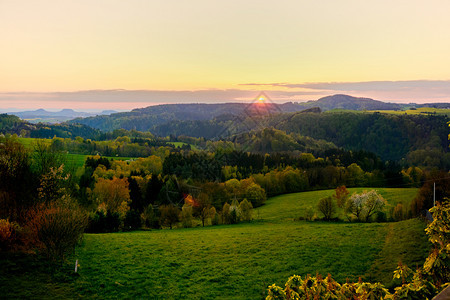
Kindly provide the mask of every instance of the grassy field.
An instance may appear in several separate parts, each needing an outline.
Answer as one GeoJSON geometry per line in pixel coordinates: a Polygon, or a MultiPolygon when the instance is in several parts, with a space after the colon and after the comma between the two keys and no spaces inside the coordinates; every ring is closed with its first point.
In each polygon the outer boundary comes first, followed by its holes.
{"type": "Polygon", "coordinates": [[[395,110],[367,110],[361,111],[341,109],[334,109],[327,111],[324,112],[327,113],[339,113],[343,112],[362,113],[373,113],[375,112],[388,114],[405,115],[403,114],[414,115],[445,115],[449,117],[450,117],[450,109],[432,108],[423,107],[415,109],[395,110]]]}
{"type": "MultiPolygon", "coordinates": [[[[171,144],[175,146],[176,147],[182,147],[184,145],[188,145],[188,144],[188,143],[182,142],[168,142],[168,144],[171,144]]],[[[192,150],[199,150],[197,146],[190,144],[189,144],[191,147],[192,150]]]]}
{"type": "MultiPolygon", "coordinates": [[[[423,231],[425,225],[419,220],[411,220],[394,223],[337,223],[294,221],[304,205],[314,205],[318,199],[334,192],[329,190],[277,196],[268,200],[267,204],[255,211],[255,221],[249,223],[170,230],[160,230],[107,234],[87,234],[82,245],[77,250],[66,269],[50,276],[48,272],[38,272],[39,268],[32,268],[25,273],[17,264],[7,267],[17,272],[0,274],[0,289],[5,290],[4,296],[20,298],[60,297],[113,298],[188,299],[263,299],[266,295],[267,286],[273,283],[283,286],[289,276],[294,274],[303,275],[320,273],[324,275],[330,273],[337,281],[364,279],[374,281],[382,280],[386,284],[391,283],[392,273],[399,260],[413,267],[421,264],[428,253],[429,245],[423,231]],[[71,270],[76,258],[81,266],[76,277],[71,270]],[[13,285],[15,291],[3,287],[13,285]]],[[[390,202],[407,201],[416,194],[417,189],[378,189],[390,202]]]]}
{"type": "MultiPolygon", "coordinates": [[[[304,217],[305,211],[308,206],[312,206],[315,210],[320,199],[334,194],[334,190],[321,190],[299,193],[295,193],[277,196],[270,199],[266,204],[255,211],[254,217],[257,219],[261,219],[275,221],[287,221],[297,219],[300,217],[304,217]]],[[[414,198],[418,191],[416,188],[375,188],[387,201],[386,211],[389,212],[390,208],[395,206],[400,202],[405,205],[409,205],[410,201],[414,198]]],[[[359,193],[365,190],[370,190],[373,188],[348,188],[350,194],[359,193]]],[[[340,210],[340,213],[339,217],[345,220],[345,217],[340,210]]]]}
{"type": "MultiPolygon", "coordinates": [[[[83,166],[86,160],[86,158],[94,155],[77,154],[71,153],[67,153],[66,156],[66,164],[67,168],[73,172],[74,172],[79,168],[83,166]]],[[[30,150],[34,150],[35,144],[38,140],[49,145],[51,144],[52,140],[50,139],[25,138],[18,138],[21,143],[28,149],[30,150]]],[[[104,156],[109,159],[120,160],[126,160],[133,159],[130,157],[110,157],[104,156]]]]}
{"type": "Polygon", "coordinates": [[[429,115],[427,114],[436,115],[445,115],[449,117],[450,117],[450,109],[429,108],[425,107],[420,107],[422,108],[403,110],[396,111],[392,110],[387,110],[369,111],[366,112],[376,112],[394,114],[399,114],[418,115],[429,115]]]}

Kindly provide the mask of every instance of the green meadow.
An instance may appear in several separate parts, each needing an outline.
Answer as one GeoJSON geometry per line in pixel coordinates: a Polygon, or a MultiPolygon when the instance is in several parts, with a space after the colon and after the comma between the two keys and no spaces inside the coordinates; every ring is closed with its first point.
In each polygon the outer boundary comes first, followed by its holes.
{"type": "MultiPolygon", "coordinates": [[[[425,223],[416,219],[393,223],[345,223],[295,221],[305,206],[314,205],[321,197],[333,194],[332,190],[283,195],[271,198],[264,206],[254,211],[254,221],[240,224],[200,227],[184,229],[140,231],[126,233],[86,234],[83,242],[63,269],[56,272],[38,260],[25,260],[3,258],[0,276],[0,287],[6,297],[25,298],[80,298],[138,298],[161,299],[264,299],[268,285],[275,283],[282,287],[289,276],[295,274],[301,275],[330,274],[339,282],[356,281],[360,277],[365,280],[380,281],[389,286],[392,280],[392,273],[399,261],[407,264],[413,268],[422,264],[430,248],[424,233],[425,223]],[[73,269],[76,258],[79,262],[78,273],[74,274],[73,269]]],[[[409,202],[418,189],[378,189],[391,204],[401,201],[409,202]]],[[[352,193],[364,189],[351,189],[352,193]]]]}

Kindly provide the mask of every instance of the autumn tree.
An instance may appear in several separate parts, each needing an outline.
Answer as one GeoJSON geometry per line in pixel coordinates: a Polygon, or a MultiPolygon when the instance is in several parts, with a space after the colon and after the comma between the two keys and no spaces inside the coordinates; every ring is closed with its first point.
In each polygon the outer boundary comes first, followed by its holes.
{"type": "Polygon", "coordinates": [[[168,226],[171,230],[173,226],[173,225],[180,221],[180,212],[178,208],[171,204],[167,205],[163,205],[159,207],[160,217],[160,221],[161,225],[166,226],[168,226]]]}
{"type": "Polygon", "coordinates": [[[227,201],[223,206],[221,216],[222,214],[222,223],[225,224],[229,224],[231,223],[230,219],[230,205],[227,201]]]}
{"type": "Polygon", "coordinates": [[[103,205],[105,206],[106,210],[112,213],[119,213],[122,220],[125,216],[127,211],[129,210],[130,196],[128,187],[129,185],[127,178],[114,178],[110,180],[109,179],[99,178],[97,182],[93,191],[96,201],[98,206],[103,205]]]}
{"type": "Polygon", "coordinates": [[[335,189],[335,193],[333,196],[336,200],[337,205],[339,208],[343,208],[345,205],[349,197],[349,192],[346,187],[347,186],[340,186],[335,189]]]}
{"type": "Polygon", "coordinates": [[[30,159],[30,155],[20,142],[13,138],[4,137],[0,137],[0,218],[8,218],[12,221],[20,220],[23,216],[24,211],[33,204],[33,200],[36,190],[36,181],[31,170],[30,159]]]}
{"type": "Polygon", "coordinates": [[[262,205],[265,201],[266,199],[266,195],[265,190],[255,183],[251,183],[245,191],[245,197],[251,201],[253,207],[258,207],[262,205]]]}
{"type": "Polygon", "coordinates": [[[246,199],[245,199],[241,201],[239,205],[239,208],[241,212],[241,219],[244,221],[250,221],[252,218],[252,211],[253,207],[251,203],[246,199]]]}

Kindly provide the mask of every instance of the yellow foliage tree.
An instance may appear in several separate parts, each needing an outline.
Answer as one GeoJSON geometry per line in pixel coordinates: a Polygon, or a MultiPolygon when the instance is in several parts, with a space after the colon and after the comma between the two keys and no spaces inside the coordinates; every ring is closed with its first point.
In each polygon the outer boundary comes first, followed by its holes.
{"type": "Polygon", "coordinates": [[[125,178],[120,179],[115,177],[110,180],[102,178],[99,178],[93,190],[94,196],[99,206],[104,205],[108,211],[112,213],[117,212],[120,216],[122,220],[125,217],[126,213],[129,209],[129,203],[131,202],[128,187],[128,180],[125,178]]]}

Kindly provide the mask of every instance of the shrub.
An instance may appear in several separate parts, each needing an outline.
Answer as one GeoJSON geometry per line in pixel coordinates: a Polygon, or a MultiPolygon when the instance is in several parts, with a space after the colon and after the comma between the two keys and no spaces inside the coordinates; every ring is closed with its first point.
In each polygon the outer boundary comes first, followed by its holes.
{"type": "Polygon", "coordinates": [[[309,221],[312,221],[314,218],[314,214],[315,214],[314,210],[312,206],[308,206],[306,209],[305,214],[305,219],[309,221]]]}
{"type": "Polygon", "coordinates": [[[318,209],[323,215],[325,220],[331,220],[332,216],[335,214],[336,210],[336,206],[331,196],[320,199],[320,200],[318,204],[318,209]]]}
{"type": "Polygon", "coordinates": [[[56,261],[62,261],[69,253],[73,251],[76,245],[81,239],[84,231],[87,225],[87,215],[81,210],[73,206],[51,204],[38,211],[31,222],[32,228],[37,239],[41,245],[43,251],[49,259],[56,261]]]}
{"type": "Polygon", "coordinates": [[[387,222],[387,217],[386,213],[382,211],[378,211],[376,215],[376,222],[380,223],[383,222],[387,222]]]}
{"type": "Polygon", "coordinates": [[[405,216],[403,204],[399,203],[398,203],[394,209],[393,214],[393,219],[396,221],[400,221],[405,219],[405,216]]]}
{"type": "Polygon", "coordinates": [[[11,222],[6,219],[0,219],[0,251],[4,251],[15,250],[22,245],[21,235],[22,229],[17,222],[11,222]]]}

